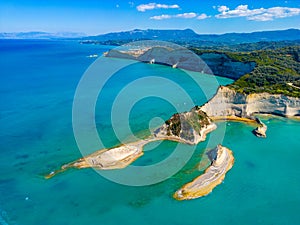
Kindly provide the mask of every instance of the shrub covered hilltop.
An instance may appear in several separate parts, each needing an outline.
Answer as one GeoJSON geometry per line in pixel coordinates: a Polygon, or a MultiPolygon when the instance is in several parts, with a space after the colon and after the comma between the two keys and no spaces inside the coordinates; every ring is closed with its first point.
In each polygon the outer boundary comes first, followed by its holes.
{"type": "Polygon", "coordinates": [[[237,79],[236,81],[228,86],[238,92],[247,94],[252,93],[259,93],[266,92],[272,94],[281,94],[294,97],[300,97],[300,45],[292,46],[274,49],[258,50],[247,52],[224,51],[221,49],[215,50],[191,48],[196,54],[200,55],[206,53],[224,54],[233,61],[238,62],[253,62],[256,64],[253,70],[237,79]]]}

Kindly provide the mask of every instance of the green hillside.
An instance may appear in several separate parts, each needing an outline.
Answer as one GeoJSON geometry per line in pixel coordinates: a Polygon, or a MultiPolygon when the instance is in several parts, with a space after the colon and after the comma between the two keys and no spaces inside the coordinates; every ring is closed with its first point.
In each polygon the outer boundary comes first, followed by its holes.
{"type": "Polygon", "coordinates": [[[267,92],[273,94],[282,94],[295,97],[300,97],[300,87],[300,45],[275,49],[261,50],[257,50],[249,52],[237,52],[217,50],[216,51],[210,50],[192,49],[195,53],[200,55],[207,52],[224,54],[234,61],[239,62],[254,62],[257,64],[252,71],[242,76],[229,86],[237,91],[241,93],[256,93],[267,92]]]}

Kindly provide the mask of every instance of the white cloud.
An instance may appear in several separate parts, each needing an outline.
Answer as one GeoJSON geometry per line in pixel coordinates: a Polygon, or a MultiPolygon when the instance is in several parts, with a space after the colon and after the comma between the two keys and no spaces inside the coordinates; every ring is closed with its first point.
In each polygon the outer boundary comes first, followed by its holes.
{"type": "Polygon", "coordinates": [[[189,18],[193,18],[197,16],[197,14],[193,12],[188,13],[178,14],[174,15],[175,18],[184,18],[188,19],[189,18]]]}
{"type": "Polygon", "coordinates": [[[200,20],[206,19],[212,17],[210,16],[209,16],[204,13],[201,14],[196,18],[200,20]]]}
{"type": "Polygon", "coordinates": [[[169,19],[173,17],[170,15],[160,15],[158,16],[154,16],[150,17],[150,19],[157,20],[169,19]]]}
{"type": "Polygon", "coordinates": [[[187,19],[194,18],[198,15],[196,13],[192,12],[188,13],[186,13],[171,15],[166,14],[155,16],[150,17],[150,19],[157,20],[169,19],[174,18],[182,18],[187,19]]]}
{"type": "Polygon", "coordinates": [[[278,7],[266,8],[250,9],[249,10],[248,5],[240,5],[235,8],[235,9],[231,10],[226,6],[219,6],[218,8],[219,14],[214,17],[219,18],[227,18],[242,17],[246,17],[248,21],[249,20],[260,21],[269,21],[273,20],[277,18],[282,18],[300,15],[300,8],[278,7]]]}
{"type": "Polygon", "coordinates": [[[218,10],[219,12],[223,12],[228,10],[230,9],[226,6],[218,6],[218,10]]]}
{"type": "Polygon", "coordinates": [[[161,9],[178,9],[180,8],[179,5],[175,4],[171,5],[161,4],[153,3],[149,3],[147,4],[143,4],[139,5],[136,7],[138,11],[143,12],[147,11],[145,10],[161,9]]]}

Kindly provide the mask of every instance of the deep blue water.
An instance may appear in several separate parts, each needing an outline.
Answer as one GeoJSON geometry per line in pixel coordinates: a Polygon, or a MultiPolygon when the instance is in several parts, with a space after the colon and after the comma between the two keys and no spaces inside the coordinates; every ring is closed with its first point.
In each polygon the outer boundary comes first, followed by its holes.
{"type": "MultiPolygon", "coordinates": [[[[180,202],[174,200],[171,195],[182,185],[201,173],[207,164],[203,156],[204,150],[219,143],[220,139],[214,137],[222,136],[222,128],[208,136],[208,141],[199,144],[192,158],[182,170],[164,182],[144,187],[134,187],[117,184],[105,179],[92,169],[72,170],[48,180],[44,179],[43,175],[67,162],[72,161],[82,156],[73,134],[72,123],[72,104],[76,88],[83,74],[96,59],[87,57],[96,54],[100,55],[111,47],[95,45],[81,45],[73,41],[0,40],[0,97],[1,101],[0,108],[0,224],[38,225],[83,224],[177,224],[299,224],[300,198],[300,171],[298,165],[300,159],[299,144],[300,122],[276,117],[262,117],[268,126],[268,139],[257,139],[250,131],[254,128],[245,124],[231,122],[217,124],[226,128],[223,144],[233,150],[236,164],[226,176],[224,183],[217,187],[210,195],[197,200],[180,202]],[[202,166],[198,167],[199,160],[202,166]]],[[[112,105],[117,96],[128,85],[137,79],[152,76],[162,77],[174,81],[187,91],[194,105],[202,104],[215,93],[217,87],[214,76],[192,73],[190,77],[183,71],[163,66],[137,63],[120,70],[108,81],[99,96],[95,110],[96,129],[105,146],[111,147],[127,139],[131,139],[132,134],[141,137],[147,136],[153,128],[176,112],[176,107],[182,111],[189,110],[192,105],[182,96],[180,91],[164,82],[157,83],[146,80],[131,88],[122,101],[116,103],[122,108],[117,111],[117,122],[121,141],[117,138],[110,122],[112,105]],[[158,95],[143,98],[130,108],[129,122],[131,131],[124,129],[127,121],[118,119],[124,113],[121,109],[129,104],[125,101],[136,93],[141,94],[150,92],[158,95]],[[171,97],[172,102],[156,97],[161,93],[171,97]],[[207,95],[195,84],[195,80],[201,84],[207,95]]],[[[154,143],[145,147],[145,155],[136,161],[134,165],[145,165],[154,164],[169,156],[177,144],[165,140],[158,146],[154,143]]],[[[97,145],[91,143],[83,154],[97,150],[97,145]]],[[[223,78],[218,78],[219,84],[226,84],[233,81],[223,78]]],[[[89,136],[89,127],[83,124],[83,135],[89,136]]],[[[184,151],[189,151],[189,146],[179,144],[184,151]]],[[[122,60],[112,60],[111,63],[122,63],[122,60]]]]}

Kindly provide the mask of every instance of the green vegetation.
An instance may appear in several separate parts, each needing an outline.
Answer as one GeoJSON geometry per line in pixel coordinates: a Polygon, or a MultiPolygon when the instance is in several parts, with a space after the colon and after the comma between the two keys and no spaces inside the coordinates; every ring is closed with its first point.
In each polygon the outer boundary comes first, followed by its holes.
{"type": "Polygon", "coordinates": [[[256,62],[256,66],[252,72],[243,76],[239,79],[229,86],[233,88],[237,91],[241,93],[256,93],[267,92],[273,94],[282,94],[295,97],[300,97],[300,90],[287,84],[292,83],[297,86],[300,82],[300,62],[299,58],[300,50],[300,46],[295,46],[293,47],[288,47],[275,50],[267,50],[255,51],[248,53],[240,53],[236,54],[232,53],[226,53],[229,57],[242,62],[248,61],[252,61],[256,62]]]}
{"type": "Polygon", "coordinates": [[[256,64],[254,70],[238,79],[232,84],[228,86],[241,93],[259,93],[266,92],[272,94],[283,94],[287,96],[300,97],[300,89],[287,84],[291,83],[295,86],[300,86],[300,46],[291,46],[277,49],[257,50],[249,52],[239,52],[219,51],[195,49],[192,49],[195,53],[200,55],[207,52],[225,54],[234,61],[243,62],[255,62],[256,64]]]}
{"type": "Polygon", "coordinates": [[[193,131],[194,129],[199,135],[201,130],[204,126],[211,124],[205,112],[204,112],[198,109],[200,108],[196,106],[190,112],[186,112],[181,114],[174,114],[170,119],[165,122],[168,127],[167,130],[167,135],[171,135],[172,134],[179,137],[192,141],[194,140],[194,136],[193,131]]]}
{"type": "Polygon", "coordinates": [[[188,123],[190,124],[197,133],[200,133],[201,129],[206,126],[210,124],[210,122],[206,113],[201,110],[200,110],[198,106],[196,106],[189,112],[191,113],[189,117],[190,118],[187,118],[188,123]]]}
{"type": "Polygon", "coordinates": [[[191,50],[195,52],[199,52],[197,54],[201,53],[210,52],[214,52],[218,51],[225,52],[249,52],[261,50],[274,50],[291,46],[299,46],[300,44],[300,40],[294,40],[292,41],[262,41],[253,43],[231,44],[224,44],[226,43],[215,45],[201,45],[201,43],[197,44],[198,43],[186,43],[182,44],[191,50]]]}
{"type": "Polygon", "coordinates": [[[165,122],[168,126],[169,130],[168,128],[167,135],[170,135],[172,133],[174,135],[179,136],[181,129],[181,124],[180,115],[177,113],[173,115],[170,119],[165,122]]]}

